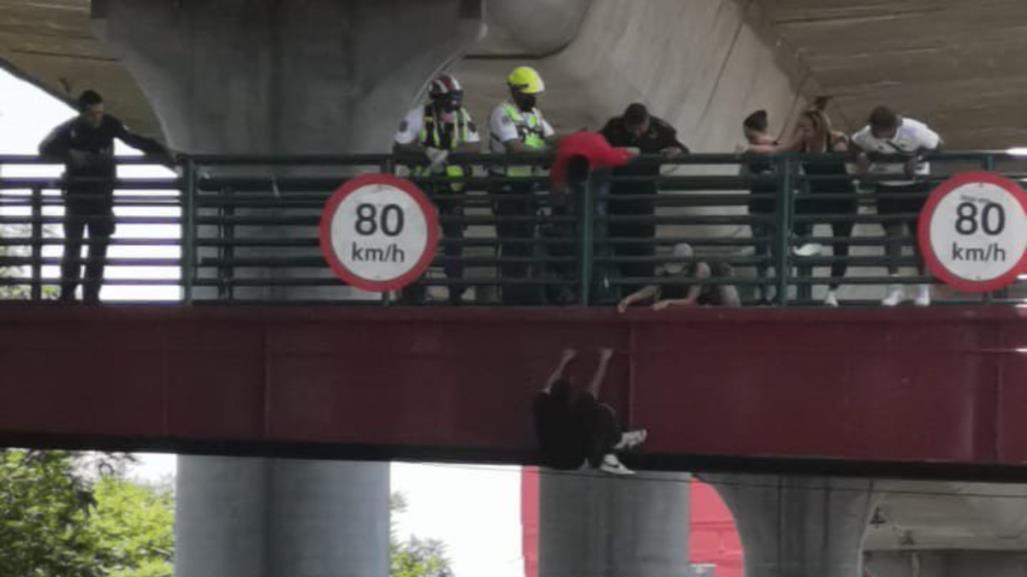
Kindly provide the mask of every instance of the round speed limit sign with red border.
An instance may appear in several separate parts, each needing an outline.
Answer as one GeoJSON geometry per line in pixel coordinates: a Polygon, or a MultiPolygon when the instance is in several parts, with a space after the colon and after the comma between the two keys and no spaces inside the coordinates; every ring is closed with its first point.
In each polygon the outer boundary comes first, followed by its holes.
{"type": "Polygon", "coordinates": [[[329,199],[322,214],[320,226],[320,244],[323,255],[335,273],[349,285],[368,291],[381,292],[398,290],[418,279],[426,270],[434,257],[438,238],[438,221],[436,209],[423,192],[411,182],[386,174],[367,174],[346,182],[329,199]]]}
{"type": "Polygon", "coordinates": [[[957,175],[938,186],[930,195],[920,215],[918,239],[923,258],[931,273],[956,289],[967,292],[991,292],[1014,282],[1027,264],[1027,195],[1017,183],[989,172],[970,172],[957,175]]]}

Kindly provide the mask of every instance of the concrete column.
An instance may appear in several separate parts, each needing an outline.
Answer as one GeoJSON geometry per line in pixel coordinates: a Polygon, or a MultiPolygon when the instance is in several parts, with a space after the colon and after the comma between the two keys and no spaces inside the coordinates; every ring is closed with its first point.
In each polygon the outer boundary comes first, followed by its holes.
{"type": "Polygon", "coordinates": [[[946,550],[918,550],[908,551],[896,550],[894,551],[875,551],[867,556],[867,574],[872,577],[1020,577],[1027,573],[1027,555],[1021,550],[1002,551],[946,550]]]}
{"type": "MultiPolygon", "coordinates": [[[[130,71],[153,104],[169,145],[189,153],[269,154],[380,152],[388,150],[395,127],[429,79],[482,36],[481,0],[93,0],[94,27],[130,71]]],[[[179,459],[176,536],[176,574],[187,577],[385,577],[388,572],[388,464],[184,457],[179,459]]],[[[279,298],[305,298],[308,292],[277,288],[260,296],[279,298]]],[[[255,234],[313,236],[315,232],[279,228],[259,231],[255,234]]]]}
{"type": "Polygon", "coordinates": [[[540,474],[540,502],[539,577],[687,577],[689,571],[688,548],[689,497],[688,474],[647,472],[639,477],[617,477],[591,472],[563,472],[542,470],[540,474]]]}
{"type": "Polygon", "coordinates": [[[713,485],[733,514],[743,546],[746,577],[862,577],[862,545],[868,521],[877,502],[872,480],[764,475],[719,475],[702,475],[703,480],[713,485]]]}

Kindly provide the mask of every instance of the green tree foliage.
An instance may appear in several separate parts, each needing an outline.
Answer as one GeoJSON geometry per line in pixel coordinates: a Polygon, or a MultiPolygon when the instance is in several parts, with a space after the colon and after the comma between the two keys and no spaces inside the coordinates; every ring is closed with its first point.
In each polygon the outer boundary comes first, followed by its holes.
{"type": "Polygon", "coordinates": [[[105,549],[101,552],[102,562],[110,577],[172,577],[173,534],[174,512],[173,497],[170,490],[132,483],[115,477],[106,477],[99,480],[94,486],[95,509],[89,519],[91,529],[105,549]]]}
{"type": "Polygon", "coordinates": [[[406,502],[402,494],[393,492],[390,507],[393,520],[390,535],[391,568],[389,577],[452,577],[451,565],[446,553],[445,544],[435,539],[421,539],[413,535],[404,541],[397,538],[394,520],[400,514],[406,511],[406,502]]]}
{"type": "Polygon", "coordinates": [[[6,450],[0,453],[0,575],[52,577],[92,577],[102,575],[96,562],[97,542],[93,533],[88,530],[88,517],[93,503],[88,484],[75,473],[73,461],[66,453],[54,452],[47,453],[6,450]]]}
{"type": "Polygon", "coordinates": [[[0,450],[0,575],[34,577],[172,577],[173,519],[172,497],[169,490],[134,484],[119,476],[124,470],[124,459],[89,459],[64,452],[0,450]],[[94,481],[93,470],[101,475],[94,481]]]}

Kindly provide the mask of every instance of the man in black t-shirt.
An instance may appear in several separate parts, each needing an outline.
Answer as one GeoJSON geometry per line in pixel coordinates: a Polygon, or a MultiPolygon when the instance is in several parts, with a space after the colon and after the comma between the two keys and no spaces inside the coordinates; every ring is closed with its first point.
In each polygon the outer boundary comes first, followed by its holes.
{"type": "Polygon", "coordinates": [[[84,230],[88,227],[90,241],[83,288],[83,300],[88,303],[98,303],[108,242],[115,229],[113,209],[113,181],[117,167],[114,155],[114,139],[119,139],[149,155],[159,155],[163,163],[172,161],[172,155],[164,146],[154,140],[129,132],[118,119],[105,113],[102,96],[88,89],[78,99],[79,115],[55,128],[39,146],[39,154],[45,158],[65,162],[65,178],[70,179],[92,179],[88,182],[75,182],[68,184],[65,190],[65,244],[62,266],[61,301],[73,301],[80,274],[80,255],[84,230]]]}
{"type": "Polygon", "coordinates": [[[568,366],[576,356],[576,350],[565,349],[558,365],[549,378],[544,388],[534,397],[533,408],[536,431],[543,459],[543,465],[554,469],[571,470],[590,466],[611,474],[629,475],[634,473],[620,462],[615,453],[640,445],[646,438],[646,430],[623,432],[613,408],[598,401],[598,394],[613,353],[611,349],[601,349],[599,364],[587,391],[576,391],[573,383],[565,374],[568,366]]]}
{"type": "MultiPolygon", "coordinates": [[[[666,122],[649,114],[645,106],[639,103],[629,105],[623,115],[609,120],[600,132],[612,146],[637,149],[640,154],[660,154],[669,159],[689,152],[688,148],[678,140],[676,130],[666,122]]],[[[626,182],[613,184],[610,189],[611,198],[608,203],[607,213],[612,216],[649,216],[654,214],[654,201],[645,199],[629,199],[633,196],[655,195],[659,189],[653,182],[626,182]]],[[[613,238],[639,241],[653,239],[656,227],[653,223],[614,222],[608,226],[608,235],[613,238]]],[[[613,176],[640,177],[657,177],[660,173],[660,165],[653,163],[637,163],[614,169],[613,176]]],[[[646,243],[614,244],[613,254],[617,257],[652,257],[655,253],[654,246],[646,243]]],[[[626,263],[620,265],[621,276],[636,278],[652,277],[654,265],[650,263],[626,263]]],[[[625,285],[625,291],[630,292],[638,289],[639,285],[625,285]]]]}
{"type": "Polygon", "coordinates": [[[728,277],[732,276],[731,267],[725,263],[715,264],[716,271],[707,262],[695,261],[693,251],[689,244],[682,243],[675,245],[672,255],[673,261],[667,263],[657,275],[668,282],[644,287],[623,299],[618,306],[618,311],[624,313],[628,307],[640,302],[653,301],[652,310],[661,310],[673,306],[716,306],[737,307],[741,306],[737,289],[733,285],[721,284],[714,285],[703,282],[713,276],[728,277]]]}

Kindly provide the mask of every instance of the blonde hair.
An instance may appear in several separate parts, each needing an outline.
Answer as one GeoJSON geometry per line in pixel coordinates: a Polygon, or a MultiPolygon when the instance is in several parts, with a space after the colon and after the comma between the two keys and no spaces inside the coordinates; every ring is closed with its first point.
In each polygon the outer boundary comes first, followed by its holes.
{"type": "Polygon", "coordinates": [[[806,141],[802,144],[804,152],[830,152],[832,148],[833,128],[830,118],[826,112],[826,107],[832,97],[826,96],[820,96],[815,99],[813,104],[802,113],[802,118],[808,119],[813,126],[817,141],[823,150],[809,150],[806,141]]]}

